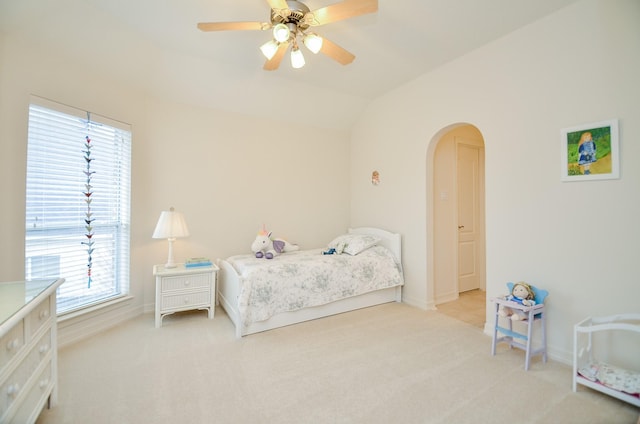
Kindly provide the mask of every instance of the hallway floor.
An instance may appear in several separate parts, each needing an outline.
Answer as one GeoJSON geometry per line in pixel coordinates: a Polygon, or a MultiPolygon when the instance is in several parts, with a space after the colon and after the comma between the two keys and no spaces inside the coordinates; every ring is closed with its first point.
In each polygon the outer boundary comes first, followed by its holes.
{"type": "Polygon", "coordinates": [[[437,305],[437,310],[446,315],[457,319],[483,329],[486,321],[486,292],[477,289],[460,293],[457,300],[437,305]]]}

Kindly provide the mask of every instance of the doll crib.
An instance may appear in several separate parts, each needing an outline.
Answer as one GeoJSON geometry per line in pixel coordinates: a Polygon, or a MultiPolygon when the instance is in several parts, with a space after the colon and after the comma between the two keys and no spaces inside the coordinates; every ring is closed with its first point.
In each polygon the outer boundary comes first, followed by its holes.
{"type": "MultiPolygon", "coordinates": [[[[516,347],[525,351],[525,370],[528,371],[532,356],[542,354],[543,363],[546,363],[547,359],[546,330],[546,313],[544,303],[548,295],[548,291],[531,286],[535,296],[536,305],[530,306],[525,306],[521,304],[501,298],[495,298],[491,299],[495,306],[495,317],[491,353],[494,357],[496,353],[496,344],[503,342],[508,343],[510,348],[516,347]],[[513,321],[507,317],[502,319],[508,321],[508,327],[500,326],[500,319],[499,310],[501,305],[512,309],[516,309],[525,313],[527,318],[515,322],[523,324],[526,328],[526,334],[515,330],[513,321]],[[532,347],[533,329],[536,321],[540,321],[540,325],[542,342],[541,346],[535,349],[532,347]],[[498,333],[503,334],[498,337],[498,333]]],[[[510,282],[506,284],[510,294],[515,283],[510,282]]]]}
{"type": "Polygon", "coordinates": [[[640,313],[629,313],[616,315],[599,317],[588,317],[574,326],[573,379],[573,391],[577,392],[577,386],[582,385],[629,403],[640,408],[640,359],[640,313]],[[628,356],[635,359],[633,363],[621,365],[617,362],[614,354],[621,350],[625,350],[628,356]],[[611,343],[617,340],[617,344],[611,343]]]}

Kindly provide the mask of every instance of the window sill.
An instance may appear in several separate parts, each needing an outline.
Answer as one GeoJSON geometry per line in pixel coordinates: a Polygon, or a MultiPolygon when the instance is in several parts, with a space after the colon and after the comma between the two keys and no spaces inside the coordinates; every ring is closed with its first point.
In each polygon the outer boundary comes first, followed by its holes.
{"type": "Polygon", "coordinates": [[[102,302],[71,311],[63,313],[58,316],[58,322],[63,322],[68,321],[81,316],[106,309],[111,307],[134,299],[134,297],[130,295],[126,295],[115,298],[108,301],[102,302]]]}

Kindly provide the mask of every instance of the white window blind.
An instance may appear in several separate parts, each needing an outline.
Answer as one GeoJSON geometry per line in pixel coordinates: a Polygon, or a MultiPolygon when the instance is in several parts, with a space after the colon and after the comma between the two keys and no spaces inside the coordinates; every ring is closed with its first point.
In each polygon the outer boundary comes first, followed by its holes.
{"type": "Polygon", "coordinates": [[[126,295],[129,291],[130,180],[131,132],[129,125],[32,96],[29,112],[26,195],[25,274],[27,280],[58,277],[66,278],[58,290],[58,315],[126,295]]]}

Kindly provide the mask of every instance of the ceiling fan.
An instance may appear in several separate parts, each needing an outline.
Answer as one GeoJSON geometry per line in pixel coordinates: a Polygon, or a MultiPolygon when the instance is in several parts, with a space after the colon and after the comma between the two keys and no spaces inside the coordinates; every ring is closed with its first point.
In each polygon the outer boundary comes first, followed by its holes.
{"type": "Polygon", "coordinates": [[[291,47],[291,63],[293,68],[300,68],[305,65],[304,57],[299,48],[299,39],[313,54],[321,52],[343,65],[347,65],[355,59],[354,55],[336,44],[310,30],[309,28],[335,22],[357,16],[376,12],[378,8],[378,0],[347,0],[311,11],[305,4],[294,0],[266,0],[271,8],[270,22],[224,22],[198,23],[197,27],[203,31],[250,30],[272,30],[273,38],[259,48],[267,59],[264,65],[264,70],[276,70],[279,66],[290,45],[291,47]]]}

